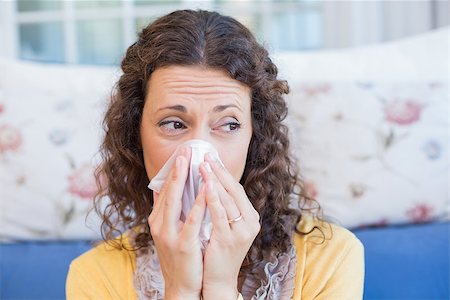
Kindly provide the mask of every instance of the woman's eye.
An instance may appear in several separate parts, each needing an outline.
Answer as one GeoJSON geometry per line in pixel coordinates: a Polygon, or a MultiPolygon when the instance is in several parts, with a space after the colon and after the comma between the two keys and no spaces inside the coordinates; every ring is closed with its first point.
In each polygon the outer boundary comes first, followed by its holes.
{"type": "MultiPolygon", "coordinates": [[[[158,125],[160,127],[165,131],[170,134],[174,134],[179,132],[187,128],[183,122],[178,120],[163,120],[165,121],[161,121],[158,125]]],[[[240,129],[241,125],[241,124],[235,121],[231,121],[217,127],[217,130],[227,133],[233,133],[240,129]]]]}
{"type": "Polygon", "coordinates": [[[158,126],[161,127],[170,132],[171,131],[175,131],[186,128],[186,127],[181,121],[171,120],[167,120],[159,123],[158,126]]]}
{"type": "Polygon", "coordinates": [[[237,122],[229,122],[225,124],[220,126],[220,128],[223,128],[225,132],[230,133],[234,132],[232,131],[238,131],[241,126],[241,124],[237,122]]]}

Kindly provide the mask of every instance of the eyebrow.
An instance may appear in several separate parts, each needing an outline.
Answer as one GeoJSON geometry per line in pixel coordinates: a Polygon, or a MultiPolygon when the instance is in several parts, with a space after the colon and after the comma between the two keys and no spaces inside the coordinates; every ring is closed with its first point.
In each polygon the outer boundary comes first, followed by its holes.
{"type": "MultiPolygon", "coordinates": [[[[213,112],[217,112],[215,113],[221,112],[228,108],[233,107],[234,107],[242,111],[241,108],[236,105],[232,104],[227,104],[229,105],[220,105],[216,106],[213,108],[213,112]]],[[[181,105],[175,105],[171,106],[163,107],[157,110],[158,111],[169,109],[176,110],[185,113],[187,113],[187,109],[185,106],[181,105]]]]}

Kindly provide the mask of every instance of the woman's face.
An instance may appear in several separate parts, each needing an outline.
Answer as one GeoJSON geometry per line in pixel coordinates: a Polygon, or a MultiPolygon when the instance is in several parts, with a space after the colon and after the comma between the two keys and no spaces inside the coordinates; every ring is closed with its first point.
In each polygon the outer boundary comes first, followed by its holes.
{"type": "Polygon", "coordinates": [[[154,177],[179,145],[191,139],[200,139],[211,143],[218,151],[221,159],[228,171],[239,181],[244,171],[247,153],[252,134],[251,113],[251,92],[250,88],[236,80],[231,78],[223,71],[205,68],[198,66],[171,66],[156,69],[152,74],[148,83],[148,92],[146,96],[140,131],[146,170],[149,180],[154,177]]]}

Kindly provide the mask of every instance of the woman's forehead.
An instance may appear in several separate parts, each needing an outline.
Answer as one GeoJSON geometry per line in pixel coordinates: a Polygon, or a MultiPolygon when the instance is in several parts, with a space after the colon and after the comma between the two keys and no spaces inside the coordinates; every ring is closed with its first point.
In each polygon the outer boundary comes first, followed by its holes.
{"type": "Polygon", "coordinates": [[[238,88],[244,90],[250,89],[249,87],[237,80],[230,77],[224,70],[208,68],[201,66],[182,66],[175,65],[166,67],[159,68],[153,72],[149,80],[149,83],[161,84],[179,87],[177,86],[208,87],[223,87],[238,88]]]}
{"type": "Polygon", "coordinates": [[[189,66],[172,66],[158,69],[152,75],[149,82],[149,87],[147,97],[157,102],[165,102],[180,99],[184,99],[215,100],[219,101],[227,99],[239,106],[245,106],[250,100],[250,88],[244,84],[230,77],[224,72],[220,70],[189,66]]]}

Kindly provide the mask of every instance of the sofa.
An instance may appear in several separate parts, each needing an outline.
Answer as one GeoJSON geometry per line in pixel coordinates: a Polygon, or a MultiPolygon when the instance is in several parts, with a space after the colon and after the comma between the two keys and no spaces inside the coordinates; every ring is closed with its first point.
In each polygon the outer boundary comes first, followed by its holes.
{"type": "MultiPolygon", "coordinates": [[[[365,246],[365,265],[366,271],[364,291],[364,299],[400,299],[404,300],[423,299],[449,299],[449,224],[444,222],[434,222],[429,224],[398,226],[390,226],[386,228],[374,228],[357,230],[353,231],[365,246]]],[[[1,244],[0,249],[1,257],[0,261],[1,277],[0,283],[1,299],[64,299],[66,275],[70,261],[91,247],[90,241],[31,241],[15,243],[1,244]]]]}
{"type": "MultiPolygon", "coordinates": [[[[408,38],[359,48],[273,54],[273,58],[279,67],[280,77],[288,80],[291,91],[287,98],[289,113],[286,123],[290,129],[292,149],[304,177],[308,193],[317,199],[322,208],[324,218],[349,229],[361,240],[365,249],[365,276],[364,299],[449,299],[449,266],[448,120],[449,89],[448,74],[448,45],[449,27],[408,38]]],[[[111,87],[121,71],[114,67],[49,65],[0,59],[0,299],[64,299],[65,281],[70,261],[90,248],[99,237],[99,220],[95,215],[87,214],[96,191],[92,173],[98,161],[97,151],[101,137],[101,116],[109,99],[111,87]]]]}

